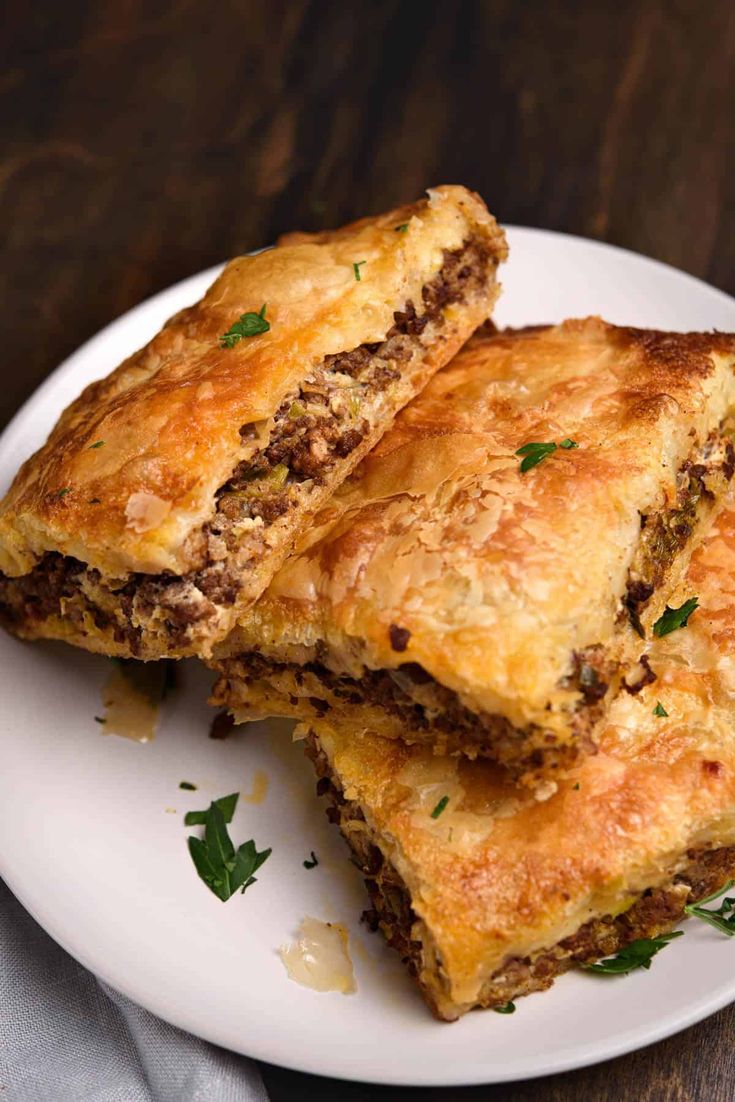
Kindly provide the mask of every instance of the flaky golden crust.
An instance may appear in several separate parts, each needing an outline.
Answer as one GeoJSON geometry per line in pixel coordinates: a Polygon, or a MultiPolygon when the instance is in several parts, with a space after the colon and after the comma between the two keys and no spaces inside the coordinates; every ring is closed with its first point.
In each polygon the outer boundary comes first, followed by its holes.
{"type": "MultiPolygon", "coordinates": [[[[648,656],[658,679],[635,696],[621,694],[613,705],[597,756],[588,758],[544,803],[514,786],[490,763],[435,756],[428,751],[347,728],[337,730],[322,720],[313,724],[320,747],[347,800],[360,807],[370,837],[406,885],[417,920],[413,936],[423,944],[424,981],[443,1016],[456,1017],[479,1001],[492,1001],[493,981],[502,995],[504,970],[547,952],[562,942],[586,959],[583,939],[595,919],[609,923],[629,910],[645,891],[679,885],[674,915],[688,893],[678,877],[691,875],[693,855],[735,846],[735,494],[704,545],[698,550],[675,598],[676,606],[696,594],[700,603],[688,626],[654,642],[648,656]],[[436,819],[430,813],[446,795],[449,803],[436,819]],[[659,701],[666,716],[654,712],[659,701]]],[[[655,929],[655,919],[638,911],[634,920],[655,929]]],[[[664,914],[659,929],[671,923],[664,914]]]]}
{"type": "MultiPolygon", "coordinates": [[[[671,334],[618,328],[593,318],[557,326],[473,339],[400,416],[394,427],[318,517],[315,526],[220,653],[224,655],[255,650],[278,662],[319,662],[358,678],[365,668],[394,670],[405,664],[418,665],[474,712],[505,716],[519,730],[535,724],[564,739],[585,693],[572,676],[576,656],[595,652],[614,662],[636,658],[641,645],[623,613],[627,585],[643,565],[641,520],[680,515],[683,471],[711,453],[714,437],[735,396],[735,338],[717,334],[671,334]],[[569,437],[579,446],[558,451],[523,474],[516,449],[530,442],[561,442],[569,437]]],[[[678,530],[686,534],[661,566],[656,590],[641,616],[645,627],[657,618],[710,513],[711,495],[698,494],[696,508],[678,530]]],[[[728,481],[724,476],[711,488],[720,499],[728,481]]],[[[722,466],[731,475],[731,456],[722,466]]]]}
{"type": "MultiPolygon", "coordinates": [[[[261,253],[231,261],[200,302],[176,315],[147,345],[106,378],[89,386],[63,414],[45,446],[24,464],[0,507],[0,568],[8,577],[27,575],[48,551],[78,560],[107,578],[124,579],[134,573],[183,575],[206,568],[208,549],[203,530],[215,512],[216,496],[238,467],[267,440],[277,408],[325,358],[384,340],[407,301],[421,303],[421,290],[441,272],[444,258],[471,240],[479,241],[490,261],[486,281],[468,302],[454,302],[443,311],[442,328],[404,374],[373,402],[373,419],[309,497],[308,506],[273,522],[271,541],[247,567],[247,601],[262,590],[308,519],[384,431],[396,413],[490,313],[497,291],[493,271],[506,252],[503,235],[479,198],[461,187],[443,187],[429,193],[428,200],[328,233],[306,236],[261,253]],[[225,348],[219,339],[245,312],[258,312],[265,303],[270,330],[225,348]]],[[[62,617],[24,618],[14,625],[21,635],[61,635],[91,649],[113,650],[125,644],[99,616],[65,624],[62,617]]],[[[195,650],[226,633],[232,617],[212,615],[195,650]]],[[[157,641],[148,651],[143,643],[138,651],[144,658],[177,651],[157,641]]]]}

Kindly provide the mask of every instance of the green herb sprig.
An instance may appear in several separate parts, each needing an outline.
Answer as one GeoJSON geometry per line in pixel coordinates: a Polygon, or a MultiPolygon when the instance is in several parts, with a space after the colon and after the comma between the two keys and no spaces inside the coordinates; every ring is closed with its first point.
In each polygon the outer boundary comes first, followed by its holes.
{"type": "Polygon", "coordinates": [[[449,799],[449,795],[444,795],[438,802],[432,811],[431,816],[432,819],[438,819],[448,805],[449,799]]]}
{"type": "Polygon", "coordinates": [[[248,312],[241,315],[238,321],[233,324],[220,338],[220,343],[223,348],[231,349],[242,339],[270,331],[270,323],[265,319],[266,305],[264,303],[259,312],[248,312]]]}
{"type": "Polygon", "coordinates": [[[188,841],[189,851],[200,878],[220,900],[226,901],[238,890],[244,891],[255,882],[255,873],[272,853],[271,848],[258,852],[252,839],[240,845],[236,851],[225,825],[232,820],[239,794],[236,793],[212,802],[206,812],[190,813],[185,817],[185,824],[192,825],[192,816],[204,816],[204,837],[189,836],[188,841]]]}
{"type": "Polygon", "coordinates": [[[516,1009],[515,1003],[512,1001],[508,1001],[507,1003],[494,1006],[492,1009],[497,1013],[502,1014],[511,1014],[515,1013],[516,1009]]]}
{"type": "Polygon", "coordinates": [[[303,861],[303,867],[306,869],[311,869],[317,866],[319,862],[313,850],[310,855],[310,860],[308,859],[303,861]]]}
{"type": "Polygon", "coordinates": [[[673,931],[653,938],[638,939],[623,948],[616,956],[594,963],[581,965],[586,971],[601,975],[625,975],[640,968],[648,970],[651,966],[652,958],[665,947],[671,940],[682,936],[683,931],[673,931]]]}
{"type": "Polygon", "coordinates": [[[356,281],[361,281],[361,277],[360,270],[361,266],[367,262],[363,259],[362,261],[353,263],[353,267],[354,277],[356,281]]]}
{"type": "Polygon", "coordinates": [[[653,710],[652,714],[658,717],[668,717],[668,713],[663,706],[659,700],[653,710]]]}
{"type": "Polygon", "coordinates": [[[89,450],[93,450],[101,448],[105,444],[105,440],[99,440],[89,446],[89,450]]]}
{"type": "Polygon", "coordinates": [[[657,637],[662,637],[680,628],[687,627],[689,618],[698,607],[698,596],[687,599],[679,608],[672,608],[667,605],[663,614],[653,625],[653,634],[657,637]]]}
{"type": "Polygon", "coordinates": [[[540,463],[559,448],[566,450],[576,449],[580,445],[566,437],[558,446],[555,442],[531,442],[524,445],[516,451],[514,455],[523,457],[520,466],[520,472],[525,473],[540,463]]]}
{"type": "MultiPolygon", "coordinates": [[[[239,793],[235,793],[218,799],[213,802],[218,808],[223,817],[225,824],[231,823],[237,804],[239,797],[239,793]]],[[[185,816],[184,822],[186,826],[206,825],[211,806],[210,804],[210,808],[202,811],[190,811],[185,816]]]]}
{"type": "Polygon", "coordinates": [[[684,909],[686,914],[699,918],[711,925],[724,934],[729,937],[735,936],[735,897],[726,897],[716,910],[707,910],[704,905],[713,901],[732,888],[735,882],[731,879],[722,887],[710,895],[700,900],[696,903],[686,905],[684,909]]]}

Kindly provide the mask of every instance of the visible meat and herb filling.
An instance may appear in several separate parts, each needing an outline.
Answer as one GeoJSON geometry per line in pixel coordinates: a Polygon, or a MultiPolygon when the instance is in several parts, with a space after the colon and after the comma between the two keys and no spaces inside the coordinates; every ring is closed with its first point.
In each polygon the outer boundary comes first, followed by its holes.
{"type": "MultiPolygon", "coordinates": [[[[629,908],[617,916],[604,915],[583,924],[573,935],[531,956],[510,958],[484,983],[473,1006],[486,1007],[499,1006],[521,996],[550,988],[555,978],[576,965],[616,954],[625,946],[640,938],[652,938],[672,929],[685,917],[685,905],[713,893],[735,875],[735,847],[689,850],[684,867],[664,885],[643,891],[629,908]]],[[[320,777],[316,792],[329,798],[328,818],[340,828],[365,879],[371,906],[362,916],[372,930],[380,929],[419,984],[436,1017],[451,1021],[472,1007],[453,1004],[448,981],[442,970],[441,958],[425,925],[414,912],[407,886],[377,844],[358,803],[345,799],[338,780],[313,734],[306,740],[306,751],[320,777]]]]}
{"type": "Polygon", "coordinates": [[[631,623],[639,634],[644,635],[640,620],[641,611],[664,580],[671,562],[687,544],[703,512],[711,510],[716,500],[735,472],[735,448],[728,432],[733,426],[724,424],[718,432],[711,434],[697,457],[684,463],[677,476],[677,500],[674,507],[651,516],[641,515],[641,536],[636,555],[630,570],[625,603],[631,623]]]}
{"type": "Polygon", "coordinates": [[[217,615],[217,607],[233,605],[245,578],[268,551],[270,528],[287,528],[294,510],[309,507],[311,497],[335,465],[349,457],[391,412],[387,391],[419,368],[443,325],[445,307],[482,294],[491,275],[491,257],[481,238],[470,238],[459,250],[445,251],[440,274],[423,288],[419,306],[409,300],[394,316],[394,324],[383,340],[324,358],[299,388],[282,402],[270,423],[244,426],[240,432],[248,455],[216,494],[216,512],[203,531],[203,565],[187,576],[134,574],[112,587],[98,572],[72,558],[49,552],[29,575],[15,579],[0,578],[0,617],[11,625],[27,618],[43,619],[59,614],[81,621],[90,616],[100,628],[113,628],[116,638],[135,652],[143,623],[165,632],[173,644],[185,640],[192,625],[217,615]],[[267,433],[266,440],[253,452],[253,443],[267,433]]]}
{"type": "Polygon", "coordinates": [[[333,672],[324,664],[311,662],[299,667],[278,663],[254,652],[230,660],[224,665],[225,681],[215,691],[218,702],[233,705],[226,679],[246,684],[256,682],[275,683],[287,710],[303,719],[319,718],[343,704],[379,708],[401,720],[402,736],[409,742],[429,741],[449,753],[460,752],[470,756],[484,755],[504,763],[516,776],[532,775],[542,767],[546,776],[550,770],[570,768],[582,754],[595,751],[590,734],[602,713],[602,701],[618,671],[605,657],[602,647],[591,647],[573,657],[572,668],[561,687],[580,693],[579,702],[572,718],[573,738],[562,742],[553,732],[534,725],[518,729],[504,716],[475,712],[464,706],[455,692],[439,683],[417,663],[405,663],[397,669],[363,670],[360,680],[333,672]]]}

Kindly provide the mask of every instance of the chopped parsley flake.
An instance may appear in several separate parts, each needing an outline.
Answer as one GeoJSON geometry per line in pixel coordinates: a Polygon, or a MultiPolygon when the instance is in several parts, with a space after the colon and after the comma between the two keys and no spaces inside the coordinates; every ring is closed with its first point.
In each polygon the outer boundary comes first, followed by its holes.
{"type": "Polygon", "coordinates": [[[97,449],[105,445],[105,440],[99,440],[89,446],[89,450],[97,449]]]}
{"type": "MultiPolygon", "coordinates": [[[[228,796],[220,798],[214,801],[221,813],[226,824],[231,823],[239,797],[239,793],[234,793],[228,796]]],[[[206,825],[209,809],[202,811],[192,811],[187,813],[184,820],[186,826],[206,825]]]]}
{"type": "Polygon", "coordinates": [[[686,905],[684,909],[686,914],[700,918],[729,937],[735,936],[735,897],[726,897],[718,909],[710,911],[705,908],[704,904],[712,902],[724,893],[732,888],[735,882],[731,879],[726,884],[710,895],[702,899],[698,903],[686,905]]]}
{"type": "Polygon", "coordinates": [[[531,442],[524,445],[516,451],[514,455],[523,457],[520,466],[520,472],[524,473],[536,466],[556,451],[557,447],[567,450],[578,448],[578,443],[566,437],[558,446],[555,442],[531,442]]]}
{"type": "Polygon", "coordinates": [[[179,785],[180,789],[188,791],[197,791],[197,786],[187,781],[181,781],[179,785]]]}
{"type": "Polygon", "coordinates": [[[444,795],[435,806],[431,813],[431,819],[438,819],[448,805],[449,799],[449,795],[444,795]]]}
{"type": "Polygon", "coordinates": [[[673,931],[653,938],[638,939],[625,946],[616,956],[594,963],[581,965],[584,969],[593,973],[603,975],[624,975],[639,968],[650,969],[652,958],[672,940],[681,936],[684,931],[673,931]]]}
{"type": "Polygon", "coordinates": [[[71,487],[67,486],[59,489],[53,492],[49,495],[52,499],[57,500],[61,499],[65,496],[71,491],[71,487]]]}
{"type": "Polygon", "coordinates": [[[408,229],[408,223],[404,223],[399,225],[394,228],[394,232],[406,233],[408,229]]]}
{"type": "Polygon", "coordinates": [[[659,717],[668,717],[668,713],[663,706],[659,700],[654,708],[652,714],[659,717]]]}
{"type": "Polygon", "coordinates": [[[98,716],[94,716],[94,720],[99,724],[105,725],[104,724],[106,723],[106,719],[103,717],[98,716]]]}
{"type": "Polygon", "coordinates": [[[253,839],[241,844],[236,851],[225,825],[232,819],[238,797],[237,793],[212,802],[206,811],[198,814],[204,816],[204,837],[189,836],[188,841],[189,851],[200,878],[220,900],[226,901],[238,890],[244,891],[256,881],[254,874],[271,855],[271,848],[258,852],[253,839]]]}
{"type": "Polygon", "coordinates": [[[356,281],[361,281],[360,267],[366,263],[364,259],[363,261],[353,263],[353,267],[354,277],[356,281]]]}
{"type": "Polygon", "coordinates": [[[242,339],[264,333],[270,330],[270,323],[265,319],[266,304],[263,305],[258,313],[248,312],[241,315],[238,321],[233,324],[220,338],[221,347],[231,349],[242,339]]]}
{"type": "Polygon", "coordinates": [[[662,637],[676,630],[687,626],[689,618],[698,606],[698,597],[692,597],[687,600],[678,608],[672,608],[667,605],[664,612],[653,626],[653,634],[657,637],[662,637]]]}
{"type": "Polygon", "coordinates": [[[578,782],[576,782],[573,787],[574,792],[575,791],[579,791],[580,789],[580,783],[578,782]]]}
{"type": "Polygon", "coordinates": [[[493,1009],[496,1013],[503,1014],[512,1014],[516,1011],[516,1007],[514,1001],[510,1001],[506,1003],[494,1006],[493,1009]]]}
{"type": "Polygon", "coordinates": [[[311,869],[317,866],[319,863],[314,851],[311,851],[310,860],[303,860],[303,867],[306,869],[311,869]]]}

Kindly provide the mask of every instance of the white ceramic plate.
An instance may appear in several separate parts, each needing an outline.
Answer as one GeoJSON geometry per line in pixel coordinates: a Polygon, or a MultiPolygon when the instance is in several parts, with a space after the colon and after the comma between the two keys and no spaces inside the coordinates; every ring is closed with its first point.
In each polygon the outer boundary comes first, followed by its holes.
{"type": "MultiPolygon", "coordinates": [[[[433,1022],[396,957],[358,922],[365,901],[359,876],[315,795],[312,770],[282,724],[257,725],[222,743],[208,740],[207,672],[187,662],[183,686],[166,704],[156,741],[144,745],[105,735],[94,720],[109,662],[59,645],[24,645],[2,634],[0,644],[4,686],[0,788],[0,873],[40,924],[77,959],[115,987],[170,1022],[228,1048],[287,1067],[349,1079],[412,1085],[474,1084],[530,1077],[589,1064],[638,1048],[692,1024],[735,998],[735,948],[705,924],[690,924],[686,937],[657,957],[650,971],[608,981],[578,973],[562,978],[548,994],[520,1000],[515,1016],[476,1013],[451,1026],[433,1022]],[[268,774],[268,794],[260,806],[241,801],[231,829],[237,843],[250,838],[274,851],[254,887],[223,905],[198,880],[187,851],[183,814],[235,789],[249,792],[257,769],[268,774]],[[290,982],[275,950],[291,938],[304,914],[347,925],[359,988],[356,995],[318,994],[290,982]],[[301,865],[313,849],[321,864],[310,872],[301,865]],[[179,791],[181,779],[198,784],[197,793],[179,791]]],[[[735,300],[692,278],[640,256],[572,237],[528,229],[512,229],[499,323],[517,325],[597,312],[614,322],[666,328],[735,330],[735,300]]],[[[63,405],[150,337],[166,318],[201,295],[215,273],[214,269],[180,283],[117,320],[68,360],[25,405],[0,440],[0,481],[8,483],[19,462],[42,442],[63,405]]]]}

